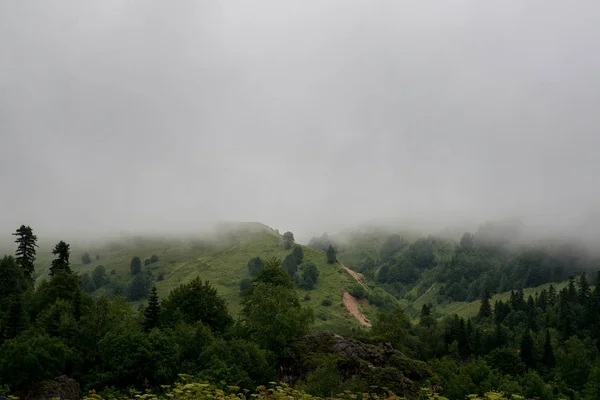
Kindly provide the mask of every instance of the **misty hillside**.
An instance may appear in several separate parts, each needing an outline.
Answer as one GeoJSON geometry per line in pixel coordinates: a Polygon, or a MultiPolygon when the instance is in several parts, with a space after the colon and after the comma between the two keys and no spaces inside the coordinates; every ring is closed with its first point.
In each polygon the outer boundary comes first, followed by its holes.
{"type": "MultiPolygon", "coordinates": [[[[133,237],[116,240],[100,245],[92,243],[72,245],[71,268],[82,277],[82,289],[94,297],[105,296],[111,298],[116,295],[124,296],[136,306],[144,304],[151,285],[155,285],[161,298],[167,296],[171,290],[198,277],[213,284],[227,302],[230,310],[235,314],[240,310],[241,287],[252,278],[247,263],[256,256],[266,261],[273,256],[285,261],[293,249],[285,249],[283,236],[276,231],[260,223],[221,224],[214,234],[202,239],[181,239],[133,237]],[[132,275],[131,262],[134,257],[140,257],[142,271],[132,275]],[[142,282],[137,294],[131,293],[132,284],[137,287],[138,281],[142,282]],[[87,264],[81,260],[86,253],[90,256],[87,264]]],[[[298,293],[304,303],[314,309],[316,318],[315,331],[330,328],[341,332],[359,328],[359,323],[348,311],[343,303],[343,294],[346,289],[352,290],[356,283],[346,271],[337,264],[328,264],[325,252],[308,247],[294,244],[302,249],[304,262],[312,262],[317,266],[319,276],[311,291],[299,286],[298,293]]],[[[36,267],[37,283],[47,278],[52,256],[48,249],[40,251],[36,267]]],[[[370,319],[375,317],[376,308],[363,300],[358,307],[370,319]]],[[[297,274],[300,280],[303,266],[300,262],[297,274]]],[[[390,303],[395,300],[390,295],[390,303]]]]}
{"type": "Polygon", "coordinates": [[[551,284],[558,290],[564,288],[569,278],[577,278],[585,274],[593,283],[600,268],[600,259],[597,249],[586,245],[590,241],[565,238],[546,238],[529,234],[526,227],[518,221],[485,222],[472,233],[468,232],[451,236],[439,234],[422,236],[414,232],[389,229],[374,229],[346,232],[342,234],[314,237],[308,244],[316,248],[324,248],[330,244],[338,248],[338,259],[350,268],[364,275],[373,285],[377,285],[395,297],[414,315],[418,315],[424,303],[432,307],[433,314],[439,317],[456,313],[466,317],[476,316],[482,296],[499,296],[492,299],[506,299],[510,292],[524,289],[527,296],[540,292],[551,284]]]}

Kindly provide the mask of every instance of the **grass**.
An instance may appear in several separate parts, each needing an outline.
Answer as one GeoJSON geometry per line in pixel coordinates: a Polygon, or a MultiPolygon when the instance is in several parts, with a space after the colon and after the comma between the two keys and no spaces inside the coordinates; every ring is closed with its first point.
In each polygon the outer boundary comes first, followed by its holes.
{"type": "MultiPolygon", "coordinates": [[[[162,272],[164,280],[155,282],[160,297],[165,297],[172,289],[197,277],[211,282],[227,302],[231,313],[236,316],[241,308],[239,287],[241,279],[248,277],[247,262],[253,257],[258,256],[265,260],[271,257],[283,258],[292,251],[284,249],[281,235],[267,226],[256,223],[241,224],[234,230],[220,236],[218,240],[186,240],[133,238],[102,245],[80,245],[73,243],[71,247],[71,268],[79,274],[87,273],[91,274],[98,265],[103,265],[110,280],[127,285],[131,282],[130,261],[136,255],[143,261],[156,254],[159,258],[158,262],[142,267],[142,273],[150,269],[155,278],[162,272]],[[92,263],[85,265],[81,262],[81,257],[86,251],[91,255],[92,263]],[[101,258],[95,260],[97,253],[101,258]]],[[[303,304],[312,307],[315,313],[314,331],[328,330],[340,333],[360,329],[358,321],[347,312],[342,302],[343,291],[353,280],[338,264],[327,264],[325,252],[302,246],[304,254],[304,261],[311,261],[317,265],[320,273],[318,281],[311,292],[298,289],[298,294],[303,304]],[[331,306],[321,305],[324,299],[330,299],[331,306]],[[308,292],[311,299],[303,300],[308,292]]],[[[37,279],[38,283],[47,276],[52,258],[51,251],[44,247],[39,250],[36,265],[37,279]]],[[[370,304],[361,304],[361,309],[368,318],[373,318],[376,311],[370,304]]],[[[138,308],[144,301],[132,303],[134,310],[138,308]]],[[[98,296],[104,293],[101,288],[93,294],[98,296]]]]}

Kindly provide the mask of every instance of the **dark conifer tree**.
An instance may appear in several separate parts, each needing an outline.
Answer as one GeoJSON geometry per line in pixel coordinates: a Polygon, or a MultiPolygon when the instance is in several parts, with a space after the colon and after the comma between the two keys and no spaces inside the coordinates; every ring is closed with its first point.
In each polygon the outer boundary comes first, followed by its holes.
{"type": "Polygon", "coordinates": [[[264,261],[259,257],[255,257],[248,261],[247,266],[250,276],[256,276],[264,266],[264,261]]]}
{"type": "Polygon", "coordinates": [[[16,259],[23,271],[25,277],[33,282],[34,263],[36,256],[37,236],[33,234],[32,228],[28,226],[22,225],[13,235],[18,237],[15,241],[18,245],[16,252],[16,259]]]}
{"type": "Polygon", "coordinates": [[[535,366],[534,351],[534,343],[528,328],[526,329],[522,336],[520,344],[520,357],[522,361],[528,368],[532,368],[535,366]]]}
{"type": "Polygon", "coordinates": [[[555,358],[554,351],[552,346],[551,341],[549,330],[546,330],[546,336],[543,350],[542,363],[548,368],[553,368],[555,364],[555,358]]]}
{"type": "Polygon", "coordinates": [[[292,253],[291,253],[294,257],[296,261],[296,264],[299,265],[303,262],[303,258],[304,256],[302,247],[298,245],[296,245],[292,251],[292,253]]]}
{"type": "Polygon", "coordinates": [[[134,256],[131,261],[130,264],[130,270],[132,275],[135,275],[141,272],[142,263],[140,257],[136,256],[134,256]]]}
{"type": "Polygon", "coordinates": [[[488,318],[492,316],[492,309],[490,303],[490,294],[488,290],[485,290],[482,298],[478,316],[481,318],[488,318]]]}
{"type": "Polygon", "coordinates": [[[431,315],[431,309],[429,305],[427,304],[423,304],[420,315],[422,317],[426,317],[431,315]]]}
{"type": "Polygon", "coordinates": [[[57,257],[53,261],[50,269],[50,275],[53,276],[60,271],[64,271],[68,273],[72,272],[70,268],[69,262],[70,252],[70,245],[64,242],[65,241],[60,241],[55,247],[51,253],[57,257]]]}
{"type": "Polygon", "coordinates": [[[567,288],[567,292],[568,298],[567,296],[568,301],[572,303],[576,302],[578,297],[578,293],[577,291],[574,277],[569,277],[569,282],[567,288]]]}
{"type": "Polygon", "coordinates": [[[539,297],[538,296],[537,307],[538,307],[545,311],[548,305],[548,293],[546,289],[543,289],[539,297]]]}
{"type": "Polygon", "coordinates": [[[144,312],[144,319],[142,325],[145,332],[150,332],[154,328],[158,327],[159,323],[160,309],[159,300],[156,287],[153,286],[149,297],[149,301],[147,306],[144,312]]]}
{"type": "Polygon", "coordinates": [[[327,262],[330,264],[334,264],[337,260],[336,252],[333,246],[331,245],[329,245],[326,254],[327,258],[327,262]]]}
{"type": "Polygon", "coordinates": [[[591,289],[589,284],[585,273],[583,273],[580,278],[578,284],[578,293],[579,301],[582,305],[586,305],[588,301],[591,296],[591,289]]]}
{"type": "Polygon", "coordinates": [[[296,262],[296,258],[291,254],[289,254],[284,260],[282,266],[287,272],[291,278],[297,274],[298,266],[296,262]]]}
{"type": "Polygon", "coordinates": [[[553,285],[550,285],[548,292],[548,303],[550,306],[554,306],[556,304],[557,300],[557,295],[556,290],[553,285]]]}

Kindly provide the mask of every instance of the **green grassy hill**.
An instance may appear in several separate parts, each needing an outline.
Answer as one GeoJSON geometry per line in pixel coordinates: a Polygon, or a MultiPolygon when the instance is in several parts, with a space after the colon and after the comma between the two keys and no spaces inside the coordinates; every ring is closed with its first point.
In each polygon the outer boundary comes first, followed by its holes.
{"type": "MultiPolygon", "coordinates": [[[[230,226],[209,239],[188,239],[184,240],[141,238],[129,238],[100,245],[72,243],[71,248],[71,267],[79,274],[92,273],[98,265],[104,265],[109,281],[121,283],[126,286],[131,282],[130,261],[136,255],[143,261],[156,254],[160,261],[142,267],[142,272],[151,271],[160,297],[165,297],[174,288],[197,277],[211,282],[226,300],[233,315],[238,314],[241,305],[240,280],[248,277],[247,262],[256,255],[265,260],[271,257],[285,258],[292,250],[284,250],[282,236],[276,231],[259,223],[241,223],[230,226]],[[91,255],[92,263],[84,265],[80,259],[86,251],[91,255]],[[163,280],[155,280],[160,275],[163,280]]],[[[299,297],[315,311],[315,331],[329,330],[342,333],[354,329],[361,329],[356,319],[349,314],[342,301],[343,290],[354,281],[349,274],[338,265],[327,264],[325,253],[302,245],[305,261],[313,261],[317,266],[321,275],[312,291],[298,290],[299,297]],[[326,298],[332,302],[330,306],[321,305],[326,298]]],[[[36,270],[38,283],[47,276],[52,258],[50,250],[44,246],[38,251],[36,270]]],[[[360,309],[371,320],[377,311],[366,302],[360,302],[360,309]]],[[[108,290],[106,286],[94,291],[93,296],[105,294],[108,290]]],[[[134,309],[145,302],[144,301],[133,302],[134,309]]]]}

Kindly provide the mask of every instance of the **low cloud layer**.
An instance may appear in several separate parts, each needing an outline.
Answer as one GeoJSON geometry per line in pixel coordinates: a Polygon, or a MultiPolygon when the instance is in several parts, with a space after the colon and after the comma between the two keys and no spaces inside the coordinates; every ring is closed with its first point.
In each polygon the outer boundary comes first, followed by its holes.
{"type": "Polygon", "coordinates": [[[600,4],[593,1],[537,1],[424,3],[352,1],[279,1],[179,2],[102,0],[38,2],[8,1],[0,3],[0,229],[8,233],[24,222],[42,232],[193,231],[217,220],[251,220],[306,234],[338,229],[369,220],[382,221],[405,219],[442,224],[515,215],[557,225],[584,222],[598,211],[600,160],[599,70],[600,4]]]}

